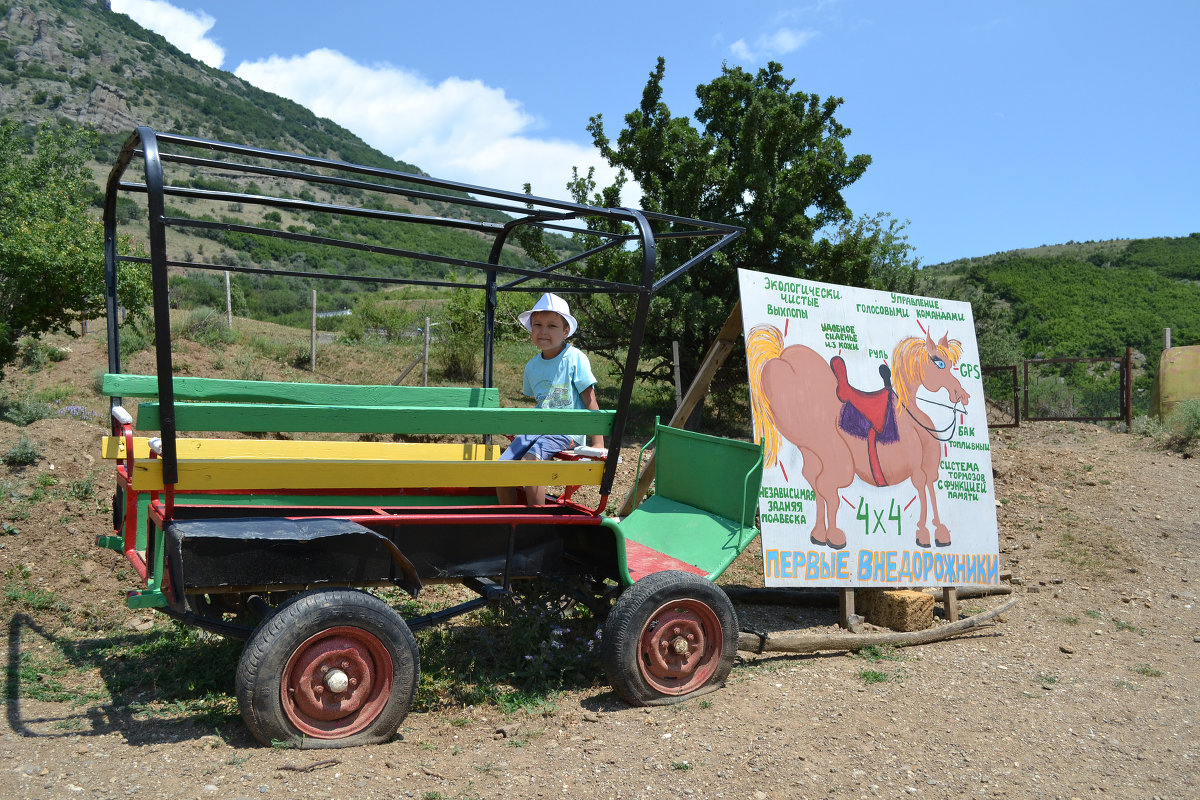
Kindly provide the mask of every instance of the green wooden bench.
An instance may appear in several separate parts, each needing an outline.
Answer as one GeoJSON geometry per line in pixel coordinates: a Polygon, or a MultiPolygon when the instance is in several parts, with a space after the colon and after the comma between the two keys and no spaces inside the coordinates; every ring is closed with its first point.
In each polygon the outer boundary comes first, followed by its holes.
{"type": "Polygon", "coordinates": [[[762,446],[683,430],[656,424],[655,438],[645,447],[656,446],[656,467],[655,492],[621,521],[606,519],[605,524],[617,534],[624,583],[630,584],[649,573],[677,568],[715,580],[757,536],[756,519],[762,475],[762,446]]]}
{"type": "MultiPolygon", "coordinates": [[[[174,430],[196,433],[288,433],[468,435],[523,433],[610,434],[615,411],[500,408],[497,389],[293,383],[178,377],[173,380],[174,430]]],[[[383,449],[368,441],[339,446],[316,440],[283,454],[269,440],[235,449],[198,439],[176,440],[179,465],[177,490],[290,489],[401,488],[443,486],[599,485],[603,470],[599,462],[498,462],[499,448],[491,448],[483,455],[465,453],[452,458],[432,457],[420,445],[396,442],[383,449]]],[[[114,397],[158,397],[158,379],[153,376],[106,374],[101,382],[104,393],[114,397]]],[[[162,406],[156,399],[138,403],[135,429],[141,432],[162,430],[162,406]]],[[[162,490],[162,461],[143,460],[134,489],[162,490]]],[[[107,457],[128,458],[121,441],[108,440],[103,448],[107,457]]]]}
{"type": "MultiPolygon", "coordinates": [[[[494,388],[451,387],[420,387],[377,385],[348,385],[237,380],[191,377],[174,377],[172,387],[176,401],[193,401],[298,404],[311,405],[490,408],[499,408],[499,391],[494,388]]],[[[102,379],[102,394],[114,397],[157,398],[159,393],[159,380],[156,376],[106,373],[102,379]]]]}

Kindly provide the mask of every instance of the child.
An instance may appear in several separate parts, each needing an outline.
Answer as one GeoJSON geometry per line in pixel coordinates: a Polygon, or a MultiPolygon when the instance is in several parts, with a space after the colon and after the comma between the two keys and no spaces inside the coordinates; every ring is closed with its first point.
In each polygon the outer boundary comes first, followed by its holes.
{"type": "MultiPolygon", "coordinates": [[[[596,381],[586,355],[566,341],[576,331],[579,323],[570,313],[568,303],[557,295],[545,293],[531,310],[521,313],[518,318],[531,335],[532,342],[541,352],[528,362],[524,371],[523,394],[535,398],[537,408],[569,408],[598,410],[595,388],[596,381]]],[[[582,436],[545,434],[517,436],[501,456],[500,460],[544,460],[552,458],[557,452],[585,444],[582,436]]],[[[526,491],[526,506],[545,505],[546,486],[527,486],[526,491]]],[[[516,488],[500,487],[496,490],[501,505],[516,504],[516,488]]],[[[592,435],[591,447],[604,449],[603,435],[592,435]]]]}

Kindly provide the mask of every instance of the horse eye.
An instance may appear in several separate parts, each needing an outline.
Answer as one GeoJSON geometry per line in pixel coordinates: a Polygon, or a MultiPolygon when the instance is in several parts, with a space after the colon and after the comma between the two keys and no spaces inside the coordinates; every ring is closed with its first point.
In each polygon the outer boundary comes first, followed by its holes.
{"type": "Polygon", "coordinates": [[[931,362],[940,369],[944,369],[946,365],[944,361],[938,357],[930,356],[931,362]]]}

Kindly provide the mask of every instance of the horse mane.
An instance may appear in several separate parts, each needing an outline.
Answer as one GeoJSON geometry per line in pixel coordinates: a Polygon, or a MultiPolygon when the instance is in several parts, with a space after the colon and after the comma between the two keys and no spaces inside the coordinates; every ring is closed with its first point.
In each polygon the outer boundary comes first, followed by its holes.
{"type": "Polygon", "coordinates": [[[761,373],[764,364],[771,359],[779,356],[783,348],[783,335],[775,326],[768,324],[761,324],[753,327],[747,336],[747,358],[749,366],[752,413],[754,428],[754,441],[764,441],[764,469],[768,469],[776,465],[780,444],[780,435],[775,425],[768,401],[762,388],[761,373]]]}
{"type": "MultiPolygon", "coordinates": [[[[894,349],[892,358],[893,384],[898,410],[907,407],[913,400],[916,388],[919,384],[924,359],[928,358],[925,338],[913,336],[900,340],[894,349]]],[[[933,346],[950,367],[957,363],[962,354],[962,343],[957,340],[948,340],[946,347],[937,342],[933,346]]]]}

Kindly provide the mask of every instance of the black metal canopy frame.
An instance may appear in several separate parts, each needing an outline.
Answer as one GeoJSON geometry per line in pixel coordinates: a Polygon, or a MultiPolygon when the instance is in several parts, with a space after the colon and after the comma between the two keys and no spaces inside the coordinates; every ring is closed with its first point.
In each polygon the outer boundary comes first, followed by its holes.
{"type": "Polygon", "coordinates": [[[118,262],[149,263],[152,280],[164,482],[175,483],[177,475],[167,270],[171,267],[360,282],[477,289],[485,293],[483,381],[486,388],[493,385],[493,349],[498,293],[508,291],[636,295],[637,303],[601,491],[609,494],[626,423],[650,305],[655,292],[730,244],[744,232],[740,227],[627,208],[601,208],[437,179],[427,176],[162,132],[141,125],[130,135],[109,175],[104,208],[106,300],[109,372],[120,373],[117,315],[118,262]],[[363,275],[233,264],[202,264],[168,257],[169,230],[210,229],[393,257],[398,261],[411,259],[471,270],[468,281],[406,277],[397,274],[363,275]],[[468,231],[492,242],[486,261],[285,230],[264,225],[255,218],[219,221],[167,214],[167,197],[246,206],[328,214],[335,218],[363,218],[468,231]],[[500,264],[510,234],[523,225],[570,235],[585,230],[601,244],[541,268],[500,264]],[[149,257],[118,255],[118,197],[136,194],[145,197],[149,257]],[[640,272],[622,281],[599,280],[578,273],[587,260],[615,248],[640,252],[640,272]],[[195,187],[191,179],[201,169],[226,178],[207,185],[239,187],[253,176],[273,187],[309,187],[355,199],[353,204],[315,201],[312,191],[267,191],[250,182],[251,193],[195,187]],[[675,265],[660,264],[656,239],[695,239],[703,246],[689,258],[675,265]],[[432,216],[397,209],[413,201],[440,205],[446,215],[432,216]],[[128,169],[140,163],[144,177],[140,182],[125,179],[128,169]],[[612,230],[600,230],[588,222],[610,220],[612,230]],[[168,181],[167,167],[174,169],[175,184],[168,181]]]}

